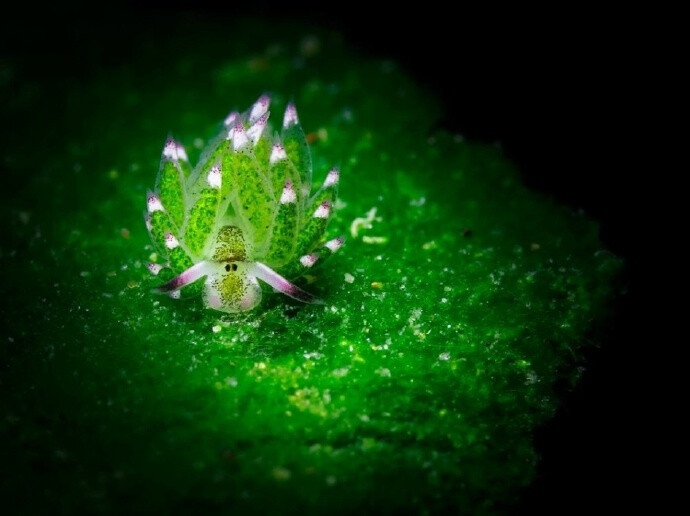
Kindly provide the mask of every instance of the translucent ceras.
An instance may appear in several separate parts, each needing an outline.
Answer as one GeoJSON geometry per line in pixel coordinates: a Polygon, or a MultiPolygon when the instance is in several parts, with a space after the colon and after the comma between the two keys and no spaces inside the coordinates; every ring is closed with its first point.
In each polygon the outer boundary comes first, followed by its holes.
{"type": "Polygon", "coordinates": [[[280,132],[273,133],[268,122],[270,98],[264,95],[244,114],[233,112],[225,119],[223,129],[203,152],[197,166],[191,169],[185,149],[171,138],[165,143],[154,192],[148,194],[146,222],[153,244],[166,263],[150,263],[149,270],[164,282],[156,291],[178,298],[184,293],[201,293],[206,307],[232,313],[250,310],[260,302],[262,295],[259,279],[289,297],[308,303],[323,303],[317,298],[289,281],[302,275],[341,247],[344,238],[326,239],[325,234],[337,194],[339,171],[335,167],[329,171],[321,187],[311,196],[312,166],[309,148],[293,104],[287,104],[280,132]]]}

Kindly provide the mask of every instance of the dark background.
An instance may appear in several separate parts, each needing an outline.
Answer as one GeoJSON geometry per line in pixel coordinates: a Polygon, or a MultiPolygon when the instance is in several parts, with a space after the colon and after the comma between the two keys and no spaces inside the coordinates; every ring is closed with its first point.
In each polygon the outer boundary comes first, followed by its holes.
{"type": "MultiPolygon", "coordinates": [[[[602,346],[587,353],[584,376],[574,391],[564,385],[560,391],[565,400],[556,417],[537,431],[536,446],[541,457],[537,481],[525,493],[519,513],[586,513],[592,511],[638,509],[652,503],[659,507],[665,502],[652,496],[656,474],[649,464],[654,461],[653,415],[656,411],[648,385],[656,380],[651,354],[643,355],[645,322],[651,317],[642,307],[647,288],[642,274],[648,252],[642,198],[647,206],[657,205],[651,190],[667,173],[660,169],[643,185],[637,172],[647,137],[640,119],[646,96],[633,94],[642,72],[646,34],[653,22],[630,24],[631,13],[582,8],[553,11],[515,11],[493,6],[483,12],[460,5],[456,14],[446,9],[420,6],[421,11],[392,13],[389,23],[354,13],[324,21],[369,55],[392,57],[404,65],[417,82],[431,89],[442,103],[445,114],[438,126],[474,139],[501,144],[507,156],[519,166],[526,184],[600,221],[603,245],[626,260],[625,292],[600,337],[602,346]]],[[[314,15],[322,24],[325,18],[314,15]]]]}
{"type": "MultiPolygon", "coordinates": [[[[628,288],[604,333],[601,347],[589,352],[585,374],[576,390],[562,389],[565,401],[556,418],[539,430],[535,440],[541,457],[536,484],[526,491],[521,512],[587,510],[593,507],[619,509],[639,504],[651,473],[644,465],[650,453],[644,443],[644,428],[652,410],[638,386],[642,361],[637,343],[639,328],[632,322],[643,320],[640,242],[645,242],[639,208],[641,186],[631,173],[630,126],[634,120],[628,95],[630,65],[639,53],[639,44],[627,32],[623,14],[598,11],[526,12],[505,11],[496,7],[487,13],[456,6],[454,12],[421,3],[414,12],[399,6],[375,15],[371,6],[337,3],[333,14],[304,6],[191,10],[159,9],[133,9],[93,12],[36,8],[35,12],[9,13],[0,21],[2,58],[11,60],[22,80],[58,81],[61,77],[86,78],[115,66],[123,66],[141,47],[159,47],[161,57],[174,27],[209,25],[214,31],[245,15],[304,23],[338,32],[365,57],[394,59],[442,102],[444,115],[437,126],[476,139],[501,144],[507,156],[517,163],[527,184],[601,221],[601,237],[605,246],[626,260],[628,288]]],[[[41,105],[61,106],[58,97],[41,99],[41,105]]],[[[38,114],[12,113],[19,118],[38,114]]]]}

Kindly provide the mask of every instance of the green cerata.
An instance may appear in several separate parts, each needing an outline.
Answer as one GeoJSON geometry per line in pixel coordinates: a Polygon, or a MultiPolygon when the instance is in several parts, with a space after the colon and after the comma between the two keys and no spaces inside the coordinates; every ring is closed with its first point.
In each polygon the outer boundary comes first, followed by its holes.
{"type": "Polygon", "coordinates": [[[268,122],[270,98],[263,94],[246,113],[229,113],[220,132],[203,151],[197,165],[192,170],[183,145],[169,138],[164,147],[154,192],[148,192],[146,222],[154,247],[164,261],[147,265],[151,273],[161,278],[163,284],[154,290],[179,299],[183,288],[185,294],[201,294],[206,307],[230,313],[250,310],[258,305],[262,296],[260,280],[290,297],[306,303],[323,303],[319,299],[290,282],[342,247],[343,237],[326,240],[325,234],[337,194],[340,170],[332,168],[321,186],[312,196],[312,165],[310,151],[294,105],[287,104],[280,132],[273,132],[268,122]]]}

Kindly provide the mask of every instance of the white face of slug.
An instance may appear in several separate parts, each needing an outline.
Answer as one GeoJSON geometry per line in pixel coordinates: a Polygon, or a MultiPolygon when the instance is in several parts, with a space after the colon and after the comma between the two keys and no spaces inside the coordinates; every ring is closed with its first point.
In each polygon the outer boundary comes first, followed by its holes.
{"type": "Polygon", "coordinates": [[[248,264],[243,262],[214,264],[214,272],[208,275],[204,284],[203,296],[204,302],[208,307],[229,313],[236,313],[252,309],[260,303],[263,294],[255,276],[248,274],[248,264]]]}

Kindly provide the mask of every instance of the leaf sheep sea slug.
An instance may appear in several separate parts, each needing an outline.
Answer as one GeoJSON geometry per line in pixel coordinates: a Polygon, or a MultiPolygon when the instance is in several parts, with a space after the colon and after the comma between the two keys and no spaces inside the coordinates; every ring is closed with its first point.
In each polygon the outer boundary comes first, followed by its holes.
{"type": "Polygon", "coordinates": [[[288,280],[301,276],[320,260],[337,251],[344,244],[341,237],[326,241],[325,234],[337,194],[339,171],[336,167],[329,171],[320,189],[311,196],[312,168],[310,152],[293,103],[287,104],[280,133],[273,133],[268,122],[270,98],[263,94],[246,113],[231,112],[225,120],[223,129],[208,145],[193,170],[181,144],[171,139],[165,143],[154,192],[148,194],[146,222],[154,247],[166,263],[150,263],[147,268],[165,282],[155,290],[179,299],[183,287],[185,293],[201,293],[205,306],[225,312],[234,313],[253,309],[260,301],[263,294],[258,279],[290,297],[308,303],[323,303],[288,280]]]}

